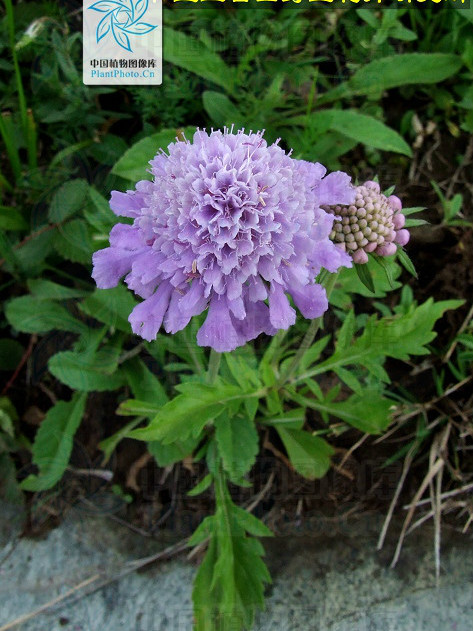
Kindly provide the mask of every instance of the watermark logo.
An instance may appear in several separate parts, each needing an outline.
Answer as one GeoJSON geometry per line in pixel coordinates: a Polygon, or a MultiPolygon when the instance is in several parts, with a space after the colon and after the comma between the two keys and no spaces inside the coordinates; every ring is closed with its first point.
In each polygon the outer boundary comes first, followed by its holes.
{"type": "Polygon", "coordinates": [[[133,52],[131,46],[129,35],[144,35],[154,30],[158,26],[145,22],[141,21],[148,10],[149,0],[100,0],[87,8],[105,14],[98,24],[96,31],[96,40],[98,44],[102,39],[108,35],[112,36],[118,45],[128,51],[133,52]]]}
{"type": "Polygon", "coordinates": [[[83,0],[83,80],[85,84],[100,85],[160,85],[162,76],[162,0],[83,0]]]}

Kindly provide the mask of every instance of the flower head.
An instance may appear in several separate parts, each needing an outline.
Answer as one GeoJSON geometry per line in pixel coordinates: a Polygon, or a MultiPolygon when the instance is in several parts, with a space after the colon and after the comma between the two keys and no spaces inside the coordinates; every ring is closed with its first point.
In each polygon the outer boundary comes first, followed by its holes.
{"type": "Polygon", "coordinates": [[[396,244],[403,246],[409,241],[409,231],[403,228],[405,221],[405,217],[402,213],[402,204],[399,198],[393,195],[387,197],[380,192],[380,188],[378,182],[368,181],[356,188],[356,195],[354,203],[349,205],[338,205],[323,207],[335,216],[335,221],[329,237],[332,241],[350,252],[354,261],[361,264],[368,262],[368,253],[373,252],[381,256],[389,256],[395,253],[397,249],[396,244]]]}
{"type": "Polygon", "coordinates": [[[328,240],[334,217],[322,210],[321,205],[348,204],[354,200],[354,190],[347,175],[340,172],[327,174],[323,165],[294,160],[276,144],[268,146],[261,133],[206,132],[197,130],[192,142],[179,141],[168,146],[168,154],[159,152],[150,163],[154,181],[139,181],[134,191],[112,192],[111,208],[118,215],[133,218],[133,225],[116,224],[110,234],[110,247],[95,253],[93,276],[100,288],[114,287],[124,275],[129,288],[145,300],[132,311],[129,320],[134,332],[151,341],[155,338],[162,324],[167,332],[174,333],[184,328],[192,317],[208,309],[206,320],[197,335],[197,344],[211,347],[220,352],[232,350],[264,332],[270,335],[295,323],[296,314],[285,293],[289,293],[305,318],[319,317],[328,307],[325,290],[313,281],[322,267],[334,272],[342,265],[351,266],[350,257],[328,240]]]}

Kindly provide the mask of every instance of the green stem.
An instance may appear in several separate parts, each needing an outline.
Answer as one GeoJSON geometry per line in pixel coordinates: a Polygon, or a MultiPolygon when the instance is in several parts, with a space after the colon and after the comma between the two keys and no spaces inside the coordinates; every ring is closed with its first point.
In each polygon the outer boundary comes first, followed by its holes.
{"type": "Polygon", "coordinates": [[[211,349],[207,374],[207,383],[210,385],[214,383],[217,377],[220,365],[221,357],[221,353],[219,353],[212,348],[211,349]]]}
{"type": "MultiPolygon", "coordinates": [[[[323,321],[323,316],[312,320],[300,346],[295,355],[288,369],[281,377],[278,383],[279,388],[280,387],[288,382],[296,371],[302,357],[312,344],[323,321]]],[[[331,274],[323,270],[320,282],[326,289],[327,299],[329,298],[335,284],[338,274],[331,274]]]]}
{"type": "Polygon", "coordinates": [[[22,126],[26,140],[28,152],[28,158],[30,166],[36,165],[36,150],[35,131],[29,119],[25,95],[23,87],[20,68],[16,51],[15,32],[13,9],[12,0],[5,0],[6,13],[10,45],[14,68],[18,95],[19,107],[22,126]]]}

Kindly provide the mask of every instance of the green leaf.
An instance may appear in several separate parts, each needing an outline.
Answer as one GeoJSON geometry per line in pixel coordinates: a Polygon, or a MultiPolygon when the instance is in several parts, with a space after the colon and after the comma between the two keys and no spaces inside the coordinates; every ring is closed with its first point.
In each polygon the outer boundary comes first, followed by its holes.
{"type": "Polygon", "coordinates": [[[375,352],[389,356],[397,359],[408,360],[410,355],[425,355],[430,353],[426,347],[437,335],[433,329],[436,322],[447,310],[455,309],[464,304],[464,300],[450,300],[434,302],[433,298],[429,298],[426,302],[419,306],[412,305],[407,313],[389,318],[383,318],[372,327],[366,329],[361,341],[375,352]]]}
{"type": "Polygon", "coordinates": [[[259,446],[258,434],[254,422],[245,415],[231,416],[227,414],[222,414],[214,421],[216,438],[219,452],[224,467],[231,481],[237,481],[245,475],[251,468],[255,461],[259,446]]]}
{"type": "Polygon", "coordinates": [[[220,127],[234,123],[236,126],[242,119],[241,115],[236,107],[227,96],[221,93],[212,91],[204,91],[202,96],[203,100],[203,105],[211,120],[214,124],[220,127]]]}
{"type": "Polygon", "coordinates": [[[79,425],[84,413],[87,396],[83,393],[75,393],[70,402],[58,401],[48,412],[41,424],[34,441],[32,454],[33,462],[39,469],[39,475],[30,475],[22,482],[21,486],[24,490],[33,491],[39,491],[51,488],[60,480],[67,466],[71,453],[74,435],[79,425]]]}
{"type": "Polygon", "coordinates": [[[407,254],[402,248],[398,248],[397,255],[398,260],[409,273],[417,279],[418,277],[415,267],[409,256],[407,254]]]}
{"type": "Polygon", "coordinates": [[[171,465],[182,460],[191,454],[196,447],[200,440],[200,437],[191,436],[185,439],[176,441],[171,444],[164,444],[159,441],[152,441],[148,442],[148,449],[155,459],[159,466],[164,467],[171,465]]]}
{"type": "Polygon", "coordinates": [[[342,109],[329,109],[317,112],[312,115],[318,125],[323,123],[328,129],[336,131],[356,141],[375,148],[400,153],[409,156],[413,155],[410,147],[398,133],[377,119],[365,114],[360,113],[356,110],[342,109]]]}
{"type": "Polygon", "coordinates": [[[111,457],[117,446],[119,442],[125,438],[129,431],[135,428],[141,421],[140,417],[131,421],[117,431],[117,432],[103,440],[98,444],[99,449],[101,449],[104,453],[104,459],[103,464],[107,463],[111,457]]]}
{"type": "Polygon", "coordinates": [[[170,63],[181,67],[224,88],[227,92],[232,93],[234,82],[234,73],[233,69],[227,66],[220,56],[210,50],[203,44],[199,41],[181,32],[172,29],[168,27],[164,27],[163,32],[163,56],[164,60],[170,63]]]}
{"type": "Polygon", "coordinates": [[[136,400],[137,399],[128,399],[128,400],[121,402],[116,412],[117,415],[126,416],[137,416],[154,417],[161,408],[161,405],[153,404],[152,402],[136,400]]]}
{"type": "Polygon", "coordinates": [[[385,90],[405,85],[436,84],[458,73],[462,65],[462,60],[458,55],[445,53],[404,53],[377,59],[360,67],[348,81],[320,96],[319,104],[336,101],[342,98],[351,97],[356,94],[377,96],[385,90]]]}
{"type": "Polygon", "coordinates": [[[285,428],[294,429],[302,429],[305,421],[305,408],[296,408],[292,410],[277,416],[265,418],[259,421],[262,424],[277,427],[281,426],[285,428]]]}
{"type": "Polygon", "coordinates": [[[135,397],[142,401],[154,403],[157,406],[161,407],[168,401],[168,397],[163,387],[157,377],[152,373],[141,359],[135,357],[123,363],[122,369],[131,388],[135,397]]]}
{"type": "Polygon", "coordinates": [[[112,169],[112,173],[123,178],[134,182],[145,179],[151,179],[150,168],[149,162],[153,159],[160,149],[165,149],[170,144],[176,141],[177,136],[183,133],[190,136],[195,132],[195,128],[191,127],[187,127],[182,130],[174,129],[164,129],[157,133],[146,137],[136,143],[129,149],[125,152],[112,169]]]}
{"type": "Polygon", "coordinates": [[[13,299],[6,305],[5,312],[8,321],[16,330],[28,333],[44,333],[53,329],[81,333],[88,331],[86,325],[73,317],[65,307],[53,302],[43,301],[39,301],[34,297],[29,295],[13,299]]]}
{"type": "Polygon", "coordinates": [[[331,335],[327,335],[322,338],[314,343],[310,347],[303,355],[299,363],[298,372],[302,372],[304,371],[318,360],[328,344],[331,338],[331,335]]]}
{"type": "Polygon", "coordinates": [[[359,393],[355,393],[346,400],[338,402],[317,402],[310,406],[315,409],[332,415],[342,420],[363,432],[371,434],[376,434],[380,433],[387,428],[391,421],[391,409],[393,406],[393,402],[383,397],[381,393],[376,389],[372,388],[368,388],[359,393]]]}
{"type": "Polygon", "coordinates": [[[0,229],[7,231],[19,231],[28,229],[28,225],[27,223],[19,211],[14,208],[6,207],[1,206],[0,209],[0,229]]]}
{"type": "Polygon", "coordinates": [[[15,463],[7,453],[0,453],[0,498],[5,502],[11,505],[20,506],[24,504],[24,498],[16,478],[17,474],[15,463]]]}
{"type": "Polygon", "coordinates": [[[67,222],[58,227],[54,240],[54,247],[61,256],[70,261],[87,265],[91,263],[91,259],[95,248],[90,234],[87,222],[83,219],[78,218],[67,222]]]}
{"type": "Polygon", "coordinates": [[[375,289],[372,277],[369,268],[364,264],[355,264],[355,269],[359,279],[368,290],[373,293],[375,292],[375,289]]]}
{"type": "Polygon", "coordinates": [[[41,272],[46,258],[53,250],[53,245],[57,232],[57,228],[53,227],[38,226],[37,231],[30,234],[31,238],[15,251],[15,256],[19,263],[24,273],[31,276],[38,276],[41,272]]]}
{"type": "Polygon", "coordinates": [[[187,493],[188,496],[193,497],[198,495],[202,493],[209,488],[212,483],[213,477],[211,474],[207,474],[196,486],[187,493]]]}
{"type": "MultiPolygon", "coordinates": [[[[71,388],[75,390],[88,392],[93,391],[103,391],[114,390],[124,385],[125,378],[122,372],[107,373],[108,366],[100,361],[101,355],[94,355],[90,357],[85,353],[77,353],[73,351],[63,351],[55,354],[49,361],[49,370],[52,375],[71,388]]],[[[115,356],[115,368],[117,358],[115,356]]]]}
{"type": "Polygon", "coordinates": [[[346,315],[342,325],[338,332],[337,337],[337,341],[336,348],[341,351],[346,348],[350,345],[352,340],[355,333],[355,329],[356,323],[355,314],[352,308],[346,315]]]}
{"type": "Polygon", "coordinates": [[[285,428],[278,426],[276,428],[280,437],[283,442],[288,454],[290,460],[296,471],[305,478],[312,479],[319,478],[325,475],[330,466],[330,457],[334,452],[333,448],[323,439],[319,437],[302,430],[285,428]]]}
{"type": "Polygon", "coordinates": [[[256,518],[233,504],[227,491],[218,490],[217,495],[217,509],[216,514],[202,523],[190,541],[191,545],[197,545],[210,536],[208,549],[195,579],[192,597],[194,603],[195,631],[230,631],[243,628],[248,629],[252,627],[256,610],[264,607],[264,585],[272,581],[262,558],[264,551],[259,541],[246,536],[246,532],[260,536],[268,536],[272,533],[256,518]]]}
{"type": "Polygon", "coordinates": [[[48,215],[51,223],[60,223],[72,216],[84,207],[88,192],[88,185],[86,181],[81,179],[76,179],[65,183],[56,191],[51,202],[48,215]]]}
{"type": "Polygon", "coordinates": [[[453,54],[439,53],[406,53],[380,58],[360,67],[349,82],[351,89],[357,94],[368,94],[408,84],[436,84],[448,78],[457,74],[462,65],[461,57],[453,54]]]}
{"type": "Polygon", "coordinates": [[[70,288],[48,280],[42,279],[30,279],[27,284],[30,291],[36,298],[43,300],[65,300],[85,297],[89,295],[91,291],[82,290],[74,288],[70,288]]]}
{"type": "Polygon", "coordinates": [[[13,370],[17,367],[24,353],[24,347],[16,340],[5,338],[0,339],[0,370],[4,371],[13,370]]]}
{"type": "Polygon", "coordinates": [[[110,229],[116,222],[116,216],[110,208],[109,203],[104,196],[94,189],[93,187],[89,186],[88,192],[91,202],[92,202],[91,207],[84,210],[84,216],[89,224],[94,227],[97,232],[102,233],[107,233],[103,236],[107,236],[110,229]]]}
{"type": "Polygon", "coordinates": [[[80,309],[88,315],[110,326],[125,332],[130,333],[132,329],[127,319],[137,303],[130,292],[122,284],[115,288],[109,289],[97,289],[79,304],[80,309]]]}
{"type": "Polygon", "coordinates": [[[152,441],[157,440],[167,444],[193,436],[198,436],[206,424],[212,421],[222,413],[229,404],[236,402],[242,402],[246,395],[238,387],[221,383],[209,385],[194,382],[181,384],[178,389],[182,392],[166,404],[146,428],[134,430],[128,436],[141,440],[152,441]]]}

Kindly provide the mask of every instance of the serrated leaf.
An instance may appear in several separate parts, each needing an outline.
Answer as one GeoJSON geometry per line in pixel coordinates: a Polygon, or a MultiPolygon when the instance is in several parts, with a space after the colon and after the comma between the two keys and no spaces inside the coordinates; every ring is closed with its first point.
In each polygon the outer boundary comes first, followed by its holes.
{"type": "Polygon", "coordinates": [[[373,388],[366,388],[361,394],[355,393],[346,400],[339,402],[317,402],[311,407],[332,415],[342,420],[361,431],[371,434],[378,434],[388,427],[391,421],[391,409],[393,405],[392,401],[387,399],[377,390],[373,388]]]}
{"type": "Polygon", "coordinates": [[[122,369],[131,388],[135,397],[143,401],[147,401],[153,403],[160,408],[168,401],[168,397],[162,385],[158,379],[149,369],[141,359],[135,357],[123,363],[122,369]]]}
{"type": "Polygon", "coordinates": [[[53,302],[43,301],[39,301],[32,296],[23,296],[12,300],[6,305],[5,312],[8,321],[16,330],[28,333],[44,333],[51,330],[59,330],[68,331],[76,333],[82,333],[87,331],[86,325],[73,317],[66,308],[59,304],[53,302]]]}
{"type": "Polygon", "coordinates": [[[336,348],[341,351],[349,346],[352,340],[355,333],[355,325],[356,323],[354,310],[352,308],[346,315],[342,325],[338,332],[337,337],[337,343],[336,348]]]}
{"type": "Polygon", "coordinates": [[[231,402],[242,401],[245,397],[240,388],[222,383],[217,383],[212,386],[198,383],[184,383],[179,386],[180,394],[166,404],[146,428],[134,430],[129,436],[140,440],[150,441],[157,440],[167,444],[193,436],[198,436],[206,424],[212,421],[225,410],[231,402]]]}
{"type": "Polygon", "coordinates": [[[259,443],[258,434],[254,422],[245,415],[231,416],[227,414],[222,414],[214,421],[216,438],[219,452],[224,468],[228,474],[230,480],[235,481],[243,477],[251,468],[255,461],[259,448],[259,443]]]}
{"type": "Polygon", "coordinates": [[[48,489],[54,486],[61,478],[67,466],[72,448],[73,438],[84,413],[87,395],[83,393],[75,393],[70,402],[59,401],[51,408],[42,422],[35,438],[32,451],[33,463],[39,467],[39,475],[30,475],[22,482],[21,486],[24,490],[37,491],[48,489]]]}
{"type": "Polygon", "coordinates": [[[99,361],[94,362],[96,355],[90,357],[84,353],[77,353],[73,351],[65,351],[55,354],[49,361],[49,370],[53,376],[72,389],[86,392],[115,390],[125,384],[125,377],[123,373],[119,371],[107,375],[99,361]]]}
{"type": "Polygon", "coordinates": [[[125,332],[130,333],[132,329],[127,319],[137,303],[132,294],[122,284],[115,288],[109,289],[97,289],[78,305],[82,311],[88,315],[108,325],[125,332]]]}
{"type": "Polygon", "coordinates": [[[244,515],[240,509],[234,505],[226,491],[217,493],[217,510],[215,515],[203,523],[191,539],[191,544],[196,545],[210,536],[208,549],[195,579],[192,598],[194,603],[195,631],[229,631],[242,628],[248,629],[252,627],[256,610],[264,607],[264,585],[272,580],[262,558],[264,551],[259,541],[246,536],[246,532],[261,532],[267,537],[268,531],[264,525],[251,515],[244,515]]]}
{"type": "Polygon", "coordinates": [[[49,219],[52,223],[60,223],[69,218],[81,210],[84,206],[86,201],[88,190],[88,185],[86,181],[81,179],[76,179],[65,183],[56,191],[51,202],[48,215],[49,219]]]}
{"type": "Polygon", "coordinates": [[[92,241],[87,222],[83,219],[73,219],[58,227],[54,240],[54,247],[58,253],[67,260],[78,263],[86,264],[90,264],[95,247],[92,241]]]}
{"type": "Polygon", "coordinates": [[[152,441],[148,442],[148,449],[155,459],[159,466],[164,467],[171,465],[182,460],[191,454],[196,447],[200,440],[200,437],[189,436],[185,439],[176,441],[171,444],[164,444],[159,441],[152,441]]]}
{"type": "Polygon", "coordinates": [[[325,475],[330,466],[330,457],[334,452],[333,448],[323,439],[308,432],[302,430],[285,428],[278,426],[276,428],[280,437],[283,442],[292,465],[297,472],[304,477],[311,479],[319,478],[325,475]]]}

